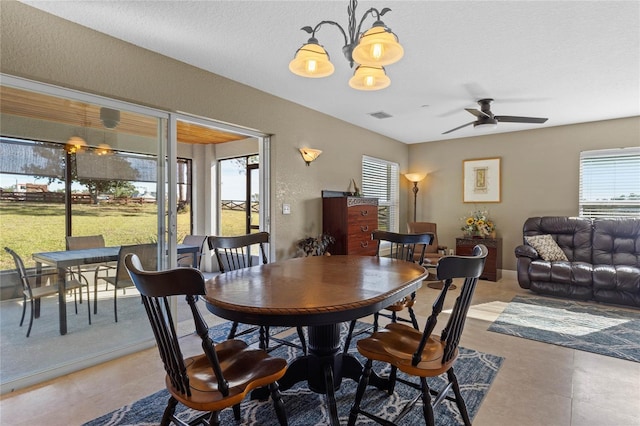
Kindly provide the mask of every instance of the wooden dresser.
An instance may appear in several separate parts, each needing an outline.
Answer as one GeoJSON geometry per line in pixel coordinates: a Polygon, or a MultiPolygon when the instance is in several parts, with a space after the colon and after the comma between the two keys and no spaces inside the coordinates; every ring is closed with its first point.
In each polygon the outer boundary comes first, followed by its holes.
{"type": "Polygon", "coordinates": [[[330,235],[335,238],[335,242],[328,247],[328,253],[339,255],[349,254],[366,255],[376,255],[376,244],[371,238],[372,232],[378,228],[378,199],[372,198],[345,196],[325,196],[323,191],[323,233],[330,235]]]}
{"type": "Polygon", "coordinates": [[[483,279],[493,281],[497,281],[501,278],[502,266],[502,238],[497,238],[493,239],[489,238],[456,238],[456,254],[459,255],[467,256],[471,255],[474,247],[479,244],[482,244],[486,246],[488,250],[488,254],[483,272],[480,278],[483,279]]]}

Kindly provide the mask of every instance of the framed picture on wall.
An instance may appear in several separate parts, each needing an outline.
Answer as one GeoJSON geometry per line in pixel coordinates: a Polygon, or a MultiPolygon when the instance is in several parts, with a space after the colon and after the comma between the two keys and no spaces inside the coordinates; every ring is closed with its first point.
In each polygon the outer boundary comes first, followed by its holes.
{"type": "Polygon", "coordinates": [[[501,202],[501,157],[495,158],[472,159],[463,161],[463,202],[468,203],[497,203],[501,202]]]}

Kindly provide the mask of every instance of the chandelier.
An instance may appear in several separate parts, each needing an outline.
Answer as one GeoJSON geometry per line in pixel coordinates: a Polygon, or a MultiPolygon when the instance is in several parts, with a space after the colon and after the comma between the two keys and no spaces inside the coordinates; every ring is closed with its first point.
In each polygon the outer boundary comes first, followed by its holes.
{"type": "Polygon", "coordinates": [[[384,8],[380,11],[375,8],[370,8],[361,18],[356,28],[356,15],[357,0],[350,0],[348,8],[348,33],[341,25],[334,21],[323,20],[314,27],[306,26],[300,29],[312,35],[306,43],[297,50],[293,60],[289,64],[290,71],[297,75],[310,78],[319,78],[331,75],[334,71],[334,66],[331,62],[328,54],[316,38],[316,32],[326,23],[337,27],[344,37],[345,44],[342,49],[344,55],[352,68],[357,64],[353,77],[349,81],[350,87],[360,90],[379,90],[390,86],[390,79],[386,74],[384,66],[392,64],[401,59],[404,53],[403,47],[399,44],[397,36],[379,19],[392,9],[384,8]],[[369,15],[374,16],[376,20],[370,29],[361,34],[361,28],[364,21],[369,15]]]}

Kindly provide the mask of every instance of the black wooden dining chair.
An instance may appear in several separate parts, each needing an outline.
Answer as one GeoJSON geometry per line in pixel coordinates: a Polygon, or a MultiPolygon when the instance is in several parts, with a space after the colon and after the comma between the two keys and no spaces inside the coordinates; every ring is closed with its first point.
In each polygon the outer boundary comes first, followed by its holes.
{"type": "Polygon", "coordinates": [[[367,359],[357,390],[354,403],[351,409],[348,425],[355,425],[358,415],[362,414],[380,424],[392,425],[399,421],[414,407],[416,402],[421,399],[423,404],[423,412],[426,424],[430,426],[434,425],[433,408],[445,399],[455,402],[466,426],[470,426],[471,422],[467,411],[453,367],[458,355],[458,346],[463,330],[469,307],[479,278],[483,270],[488,251],[484,245],[479,245],[474,248],[472,256],[445,256],[440,259],[437,266],[437,277],[444,282],[443,288],[433,305],[432,313],[428,318],[423,332],[404,324],[392,323],[368,337],[360,340],[356,344],[358,352],[367,359]],[[376,407],[362,407],[363,397],[366,391],[372,371],[373,361],[385,362],[390,366],[388,391],[391,396],[397,382],[421,391],[403,407],[397,407],[397,416],[393,420],[383,419],[371,410],[376,407]],[[440,336],[432,334],[442,309],[450,286],[455,278],[465,278],[460,294],[456,300],[448,321],[440,336]],[[438,376],[446,372],[448,380],[447,386],[439,390],[429,389],[427,378],[438,376]],[[401,378],[396,375],[398,369],[406,375],[419,378],[419,382],[401,378]],[[453,397],[448,395],[450,389],[455,393],[453,397]],[[435,395],[435,401],[431,401],[431,394],[435,395]]]}
{"type": "MultiPolygon", "coordinates": [[[[221,273],[245,268],[261,263],[266,265],[267,261],[265,249],[265,244],[269,244],[270,236],[268,232],[259,232],[257,233],[229,237],[215,236],[209,236],[208,239],[209,248],[214,251],[219,267],[221,273]]],[[[269,340],[272,339],[282,344],[298,348],[305,354],[307,353],[306,341],[303,329],[299,325],[296,329],[301,344],[297,345],[285,339],[281,339],[270,335],[270,331],[268,326],[245,327],[242,331],[238,332],[239,323],[234,321],[228,336],[229,339],[259,331],[260,337],[260,346],[265,349],[269,349],[269,340]]]]}
{"type": "Polygon", "coordinates": [[[119,289],[125,290],[128,287],[135,286],[129,275],[124,263],[124,259],[127,254],[132,253],[136,254],[140,259],[146,270],[157,270],[157,245],[152,243],[148,244],[128,245],[121,246],[119,250],[116,272],[115,276],[97,276],[94,285],[94,314],[97,314],[97,292],[98,280],[104,280],[108,284],[114,287],[113,297],[115,322],[118,322],[117,303],[117,294],[119,289]]]}
{"type": "MultiPolygon", "coordinates": [[[[430,233],[404,234],[386,231],[377,230],[372,233],[372,239],[377,242],[376,256],[381,257],[388,257],[401,260],[423,264],[426,247],[433,241],[434,235],[430,233]]],[[[403,321],[411,323],[415,329],[420,329],[413,309],[416,293],[412,291],[411,295],[405,297],[393,304],[387,307],[382,311],[374,313],[373,329],[374,333],[378,329],[379,315],[388,318],[393,322],[403,321]],[[401,317],[400,312],[406,309],[410,318],[401,317]]],[[[353,320],[350,324],[349,330],[345,341],[344,352],[347,353],[353,336],[368,332],[371,327],[367,327],[353,334],[358,320],[353,320]]]]}
{"type": "MultiPolygon", "coordinates": [[[[59,288],[57,284],[45,286],[35,287],[31,285],[31,280],[52,275],[50,270],[45,274],[27,273],[23,260],[15,251],[5,246],[5,251],[11,255],[13,259],[22,285],[23,303],[23,308],[20,323],[20,327],[23,325],[27,303],[30,305],[30,318],[26,336],[29,338],[34,318],[34,302],[40,298],[59,294],[59,288]]],[[[87,289],[88,322],[91,324],[91,312],[88,281],[81,275],[74,275],[70,274],[68,279],[65,280],[65,291],[73,291],[75,308],[75,313],[78,314],[76,290],[81,292],[83,287],[87,289]]],[[[57,277],[57,271],[56,274],[52,277],[57,277]]]]}
{"type": "Polygon", "coordinates": [[[130,278],[140,292],[166,373],[166,386],[170,396],[160,424],[167,425],[172,421],[180,425],[187,425],[174,415],[178,402],[194,410],[207,412],[188,424],[220,425],[219,412],[227,407],[233,407],[235,419],[240,421],[240,403],[251,390],[266,386],[270,390],[278,420],[281,425],[287,425],[287,416],[277,382],[286,373],[287,363],[286,359],[272,357],[263,350],[249,349],[245,342],[238,340],[227,340],[215,345],[208,333],[209,329],[196,305],[196,297],[205,294],[204,277],[199,270],[189,267],[183,267],[162,271],[144,271],[140,258],[130,253],[123,259],[130,278]],[[189,358],[184,358],[170,308],[170,296],[185,296],[193,317],[196,332],[202,341],[203,353],[189,358]]]}

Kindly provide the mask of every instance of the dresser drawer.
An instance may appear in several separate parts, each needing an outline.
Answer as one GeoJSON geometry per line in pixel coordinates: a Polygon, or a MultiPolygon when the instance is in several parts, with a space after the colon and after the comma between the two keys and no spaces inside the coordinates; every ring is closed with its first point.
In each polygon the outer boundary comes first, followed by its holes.
{"type": "Polygon", "coordinates": [[[372,223],[377,223],[377,213],[378,211],[377,206],[367,205],[359,205],[357,206],[353,206],[348,208],[348,221],[349,225],[359,224],[363,222],[372,223]]]}
{"type": "Polygon", "coordinates": [[[376,251],[376,242],[371,239],[371,232],[365,233],[349,234],[348,239],[348,254],[365,255],[375,255],[376,251]]]}

